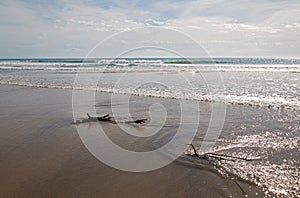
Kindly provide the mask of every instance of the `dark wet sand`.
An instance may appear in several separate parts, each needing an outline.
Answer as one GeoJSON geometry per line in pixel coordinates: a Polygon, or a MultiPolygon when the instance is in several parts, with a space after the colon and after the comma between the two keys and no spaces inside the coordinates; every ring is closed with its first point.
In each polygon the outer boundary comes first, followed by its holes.
{"type": "MultiPolygon", "coordinates": [[[[83,145],[75,128],[72,124],[71,90],[48,89],[42,88],[32,88],[17,86],[6,86],[0,85],[0,123],[1,127],[0,138],[0,197],[118,197],[245,197],[236,183],[209,169],[190,166],[175,162],[163,168],[154,171],[142,173],[132,173],[116,170],[104,164],[95,158],[83,145]]],[[[237,181],[250,197],[263,197],[263,193],[254,186],[242,181],[237,181]]],[[[108,125],[112,131],[120,129],[108,125]]]]}

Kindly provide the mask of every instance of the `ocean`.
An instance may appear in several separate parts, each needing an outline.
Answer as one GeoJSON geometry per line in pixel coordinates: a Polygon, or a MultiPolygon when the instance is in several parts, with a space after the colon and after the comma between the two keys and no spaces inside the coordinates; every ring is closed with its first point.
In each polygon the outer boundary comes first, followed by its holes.
{"type": "MultiPolygon", "coordinates": [[[[216,160],[212,162],[221,173],[229,177],[237,177],[253,183],[265,189],[266,194],[270,192],[282,196],[300,196],[300,110],[300,59],[245,58],[184,59],[172,58],[126,58],[112,59],[96,58],[82,59],[78,58],[66,59],[61,58],[55,59],[37,59],[0,59],[0,84],[59,89],[69,89],[126,94],[137,96],[195,101],[210,103],[224,103],[229,106],[226,116],[224,132],[219,138],[216,145],[209,152],[216,152],[255,159],[251,163],[244,161],[216,160]]],[[[186,160],[184,155],[181,160],[186,160]]]]}
{"type": "Polygon", "coordinates": [[[300,94],[299,87],[300,59],[279,59],[227,58],[205,59],[191,59],[187,60],[179,59],[137,59],[131,58],[129,59],[14,59],[2,59],[0,62],[1,84],[8,84],[41,87],[68,89],[79,89],[94,90],[117,93],[194,100],[218,101],[248,105],[267,106],[277,108],[300,109],[299,98],[300,94]],[[93,84],[97,81],[97,87],[87,85],[83,87],[74,85],[75,73],[80,73],[81,77],[85,78],[93,84]],[[207,84],[215,78],[220,79],[217,85],[207,84]]]}

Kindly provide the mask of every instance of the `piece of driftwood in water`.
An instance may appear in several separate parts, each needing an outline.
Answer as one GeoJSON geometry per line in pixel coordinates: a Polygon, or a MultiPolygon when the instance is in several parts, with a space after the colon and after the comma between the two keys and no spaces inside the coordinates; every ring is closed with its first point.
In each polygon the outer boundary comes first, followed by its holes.
{"type": "MultiPolygon", "coordinates": [[[[88,118],[86,119],[81,120],[77,120],[74,124],[78,124],[92,122],[100,122],[98,121],[104,122],[117,123],[113,118],[114,117],[109,116],[109,114],[107,114],[101,117],[93,117],[91,116],[87,113],[88,118]]],[[[130,124],[134,123],[138,124],[142,124],[146,123],[147,119],[139,119],[137,120],[121,122],[120,123],[130,124]]]]}
{"type": "Polygon", "coordinates": [[[203,155],[199,155],[196,150],[196,149],[193,144],[189,144],[187,145],[191,146],[194,152],[194,154],[189,154],[194,157],[194,156],[200,158],[204,159],[213,158],[220,160],[236,160],[236,159],[248,161],[252,161],[253,159],[246,158],[235,156],[227,155],[223,154],[211,153],[212,152],[201,154],[203,155]]]}
{"type": "Polygon", "coordinates": [[[86,119],[80,120],[76,120],[78,121],[74,122],[74,124],[78,124],[92,122],[97,122],[102,121],[107,122],[116,123],[113,119],[112,121],[112,117],[107,114],[101,117],[93,117],[91,116],[87,113],[88,118],[86,119]]]}
{"type": "Polygon", "coordinates": [[[227,155],[222,154],[210,153],[206,153],[206,155],[207,155],[214,158],[228,160],[228,158],[235,159],[243,160],[248,161],[252,161],[253,159],[246,158],[242,157],[227,155]]]}

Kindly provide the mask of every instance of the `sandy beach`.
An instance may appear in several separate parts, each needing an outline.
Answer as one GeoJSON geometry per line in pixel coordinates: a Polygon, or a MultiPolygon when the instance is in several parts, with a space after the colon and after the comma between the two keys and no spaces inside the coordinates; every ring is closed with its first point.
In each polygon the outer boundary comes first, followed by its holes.
{"type": "MultiPolygon", "coordinates": [[[[0,197],[7,197],[86,197],[241,197],[245,195],[240,188],[241,187],[249,197],[263,197],[264,193],[254,185],[241,180],[235,182],[220,174],[208,163],[202,163],[206,166],[199,166],[187,165],[176,161],[165,167],[157,170],[143,173],[132,173],[116,170],[104,164],[95,158],[85,147],[81,141],[75,127],[72,123],[71,90],[67,90],[40,88],[31,88],[19,86],[6,86],[0,85],[1,116],[0,151],[0,172],[1,176],[0,183],[0,197]]],[[[113,135],[123,132],[112,124],[104,124],[108,129],[112,131],[112,138],[119,139],[113,135]]],[[[108,97],[107,93],[102,93],[103,97],[108,97]]]]}

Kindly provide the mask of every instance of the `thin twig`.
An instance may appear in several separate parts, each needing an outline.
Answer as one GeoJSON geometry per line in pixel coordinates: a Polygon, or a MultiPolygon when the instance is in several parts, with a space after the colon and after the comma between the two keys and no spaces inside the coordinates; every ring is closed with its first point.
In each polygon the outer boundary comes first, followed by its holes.
{"type": "Polygon", "coordinates": [[[235,156],[228,155],[222,154],[210,153],[206,153],[207,155],[211,155],[219,157],[225,157],[230,158],[243,160],[248,161],[252,161],[252,159],[246,158],[235,156]]]}
{"type": "Polygon", "coordinates": [[[196,150],[196,149],[193,144],[189,144],[187,145],[191,146],[194,152],[194,155],[198,157],[200,157],[196,150]]]}

